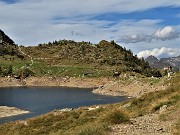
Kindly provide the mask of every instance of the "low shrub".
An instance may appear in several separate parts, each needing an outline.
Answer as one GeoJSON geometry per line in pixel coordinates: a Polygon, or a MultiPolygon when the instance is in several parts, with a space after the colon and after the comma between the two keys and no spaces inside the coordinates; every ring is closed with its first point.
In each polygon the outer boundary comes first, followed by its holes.
{"type": "Polygon", "coordinates": [[[76,134],[79,135],[106,135],[108,130],[110,130],[107,125],[91,125],[93,124],[89,125],[85,127],[84,127],[76,134]]]}
{"type": "Polygon", "coordinates": [[[126,111],[118,110],[120,109],[116,109],[112,111],[111,111],[107,114],[106,115],[103,119],[103,121],[109,123],[114,124],[118,124],[123,123],[131,121],[130,120],[128,116],[125,112],[126,111]]]}

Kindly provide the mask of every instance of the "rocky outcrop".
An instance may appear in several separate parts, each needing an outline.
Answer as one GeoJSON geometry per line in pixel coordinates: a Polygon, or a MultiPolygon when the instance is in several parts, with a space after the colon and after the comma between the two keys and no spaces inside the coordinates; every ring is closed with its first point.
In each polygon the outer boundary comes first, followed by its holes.
{"type": "Polygon", "coordinates": [[[147,57],[146,60],[146,61],[150,62],[149,63],[151,67],[152,65],[158,63],[156,62],[160,62],[159,61],[156,57],[151,55],[152,56],[147,57]]]}
{"type": "Polygon", "coordinates": [[[11,39],[0,29],[0,44],[9,44],[14,45],[15,44],[13,40],[11,39]]]}
{"type": "Polygon", "coordinates": [[[12,56],[17,55],[18,56],[20,54],[18,50],[17,46],[14,41],[10,38],[0,29],[0,56],[5,55],[11,55],[12,56]]]}

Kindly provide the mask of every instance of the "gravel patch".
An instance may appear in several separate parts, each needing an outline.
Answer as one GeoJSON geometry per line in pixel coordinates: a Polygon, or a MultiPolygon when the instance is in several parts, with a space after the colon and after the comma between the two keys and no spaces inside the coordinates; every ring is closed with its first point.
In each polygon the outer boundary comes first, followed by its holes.
{"type": "Polygon", "coordinates": [[[171,120],[167,121],[163,121],[159,120],[159,114],[148,114],[143,116],[131,119],[131,123],[129,124],[125,124],[115,125],[110,128],[112,128],[112,132],[108,135],[171,135],[172,133],[172,128],[174,123],[175,122],[171,120]]]}

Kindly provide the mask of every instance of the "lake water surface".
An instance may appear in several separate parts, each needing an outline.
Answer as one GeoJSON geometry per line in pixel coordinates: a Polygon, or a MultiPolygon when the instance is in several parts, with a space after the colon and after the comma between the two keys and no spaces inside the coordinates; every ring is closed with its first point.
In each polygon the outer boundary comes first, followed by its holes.
{"type": "Polygon", "coordinates": [[[27,114],[16,116],[5,118],[0,118],[0,122],[1,124],[7,122],[17,120],[24,119],[40,115],[51,111],[56,109],[69,108],[76,108],[82,106],[87,106],[99,104],[115,103],[127,100],[127,98],[118,96],[119,97],[105,96],[92,93],[92,89],[78,88],[55,87],[16,87],[14,88],[0,88],[0,106],[5,106],[16,107],[20,109],[26,110],[32,112],[29,114],[27,114]]]}

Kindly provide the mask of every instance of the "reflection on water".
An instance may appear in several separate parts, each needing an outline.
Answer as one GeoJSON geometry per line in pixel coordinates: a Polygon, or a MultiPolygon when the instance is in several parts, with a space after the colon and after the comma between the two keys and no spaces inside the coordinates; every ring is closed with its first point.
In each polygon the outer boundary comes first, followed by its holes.
{"type": "Polygon", "coordinates": [[[92,89],[78,88],[57,87],[17,87],[15,88],[0,88],[0,106],[11,106],[15,107],[32,112],[32,113],[23,115],[5,118],[0,118],[0,123],[3,123],[15,120],[23,119],[28,118],[42,114],[46,113],[55,109],[70,108],[76,108],[82,106],[88,106],[98,104],[102,104],[113,103],[123,101],[128,99],[125,97],[119,97],[105,96],[92,93],[92,89]]]}

